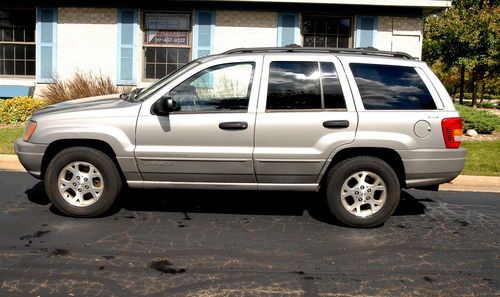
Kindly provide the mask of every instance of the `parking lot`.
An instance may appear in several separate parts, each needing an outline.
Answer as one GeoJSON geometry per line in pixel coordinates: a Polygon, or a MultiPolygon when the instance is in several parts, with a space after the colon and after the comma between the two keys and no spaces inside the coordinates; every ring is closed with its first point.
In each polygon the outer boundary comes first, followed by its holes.
{"type": "Polygon", "coordinates": [[[500,276],[500,213],[500,195],[492,193],[406,191],[394,216],[382,227],[370,229],[354,229],[341,226],[327,215],[320,194],[286,192],[134,190],[125,192],[118,207],[110,215],[95,219],[74,219],[58,214],[51,208],[40,182],[23,172],[5,172],[0,173],[0,296],[315,296],[499,296],[500,276]]]}

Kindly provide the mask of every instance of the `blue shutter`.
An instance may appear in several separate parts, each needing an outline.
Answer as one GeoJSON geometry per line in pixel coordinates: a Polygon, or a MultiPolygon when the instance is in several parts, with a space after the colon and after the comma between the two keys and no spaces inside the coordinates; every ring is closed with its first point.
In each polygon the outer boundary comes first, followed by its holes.
{"type": "Polygon", "coordinates": [[[201,57],[212,54],[213,48],[213,43],[215,27],[215,11],[197,11],[195,17],[194,35],[193,54],[193,59],[201,57]]]}
{"type": "Polygon", "coordinates": [[[117,85],[136,85],[136,55],[137,33],[138,11],[137,9],[118,9],[118,32],[117,61],[117,85]]]}
{"type": "Polygon", "coordinates": [[[49,8],[37,7],[36,20],[36,74],[37,82],[44,83],[48,83],[52,82],[56,75],[56,37],[57,15],[57,8],[49,8]]]}
{"type": "Polygon", "coordinates": [[[376,16],[357,16],[356,47],[376,47],[376,34],[378,25],[376,16]]]}
{"type": "Polygon", "coordinates": [[[299,18],[299,13],[278,13],[278,35],[277,46],[286,46],[291,44],[295,44],[299,45],[300,41],[299,18]]]}

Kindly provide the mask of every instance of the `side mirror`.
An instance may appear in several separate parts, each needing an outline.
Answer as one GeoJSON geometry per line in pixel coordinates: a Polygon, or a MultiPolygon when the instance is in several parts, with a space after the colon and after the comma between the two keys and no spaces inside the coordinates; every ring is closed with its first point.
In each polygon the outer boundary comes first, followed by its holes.
{"type": "Polygon", "coordinates": [[[166,115],[170,112],[174,111],[178,111],[181,109],[180,107],[175,100],[174,100],[168,95],[164,95],[153,105],[152,112],[154,114],[162,116],[166,115]]]}

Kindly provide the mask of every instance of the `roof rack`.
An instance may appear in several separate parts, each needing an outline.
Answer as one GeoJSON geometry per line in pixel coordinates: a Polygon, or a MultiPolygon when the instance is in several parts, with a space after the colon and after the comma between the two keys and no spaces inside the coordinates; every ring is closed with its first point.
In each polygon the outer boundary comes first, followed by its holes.
{"type": "Polygon", "coordinates": [[[302,47],[295,45],[290,45],[285,47],[267,47],[245,48],[238,48],[226,51],[222,54],[256,53],[268,53],[291,52],[299,52],[332,53],[344,53],[364,55],[384,56],[400,58],[413,59],[417,59],[404,52],[400,52],[382,51],[372,47],[356,48],[332,48],[302,47]]]}

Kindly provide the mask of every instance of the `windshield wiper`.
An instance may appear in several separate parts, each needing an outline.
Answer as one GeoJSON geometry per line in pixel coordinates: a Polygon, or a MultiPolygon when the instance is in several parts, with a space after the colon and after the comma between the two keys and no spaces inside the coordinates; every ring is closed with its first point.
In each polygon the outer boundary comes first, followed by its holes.
{"type": "Polygon", "coordinates": [[[123,93],[120,95],[120,99],[131,102],[132,101],[139,95],[143,88],[136,88],[129,93],[123,93]]]}
{"type": "Polygon", "coordinates": [[[121,94],[120,94],[119,98],[123,100],[127,101],[128,97],[130,93],[123,93],[121,94]]]}

